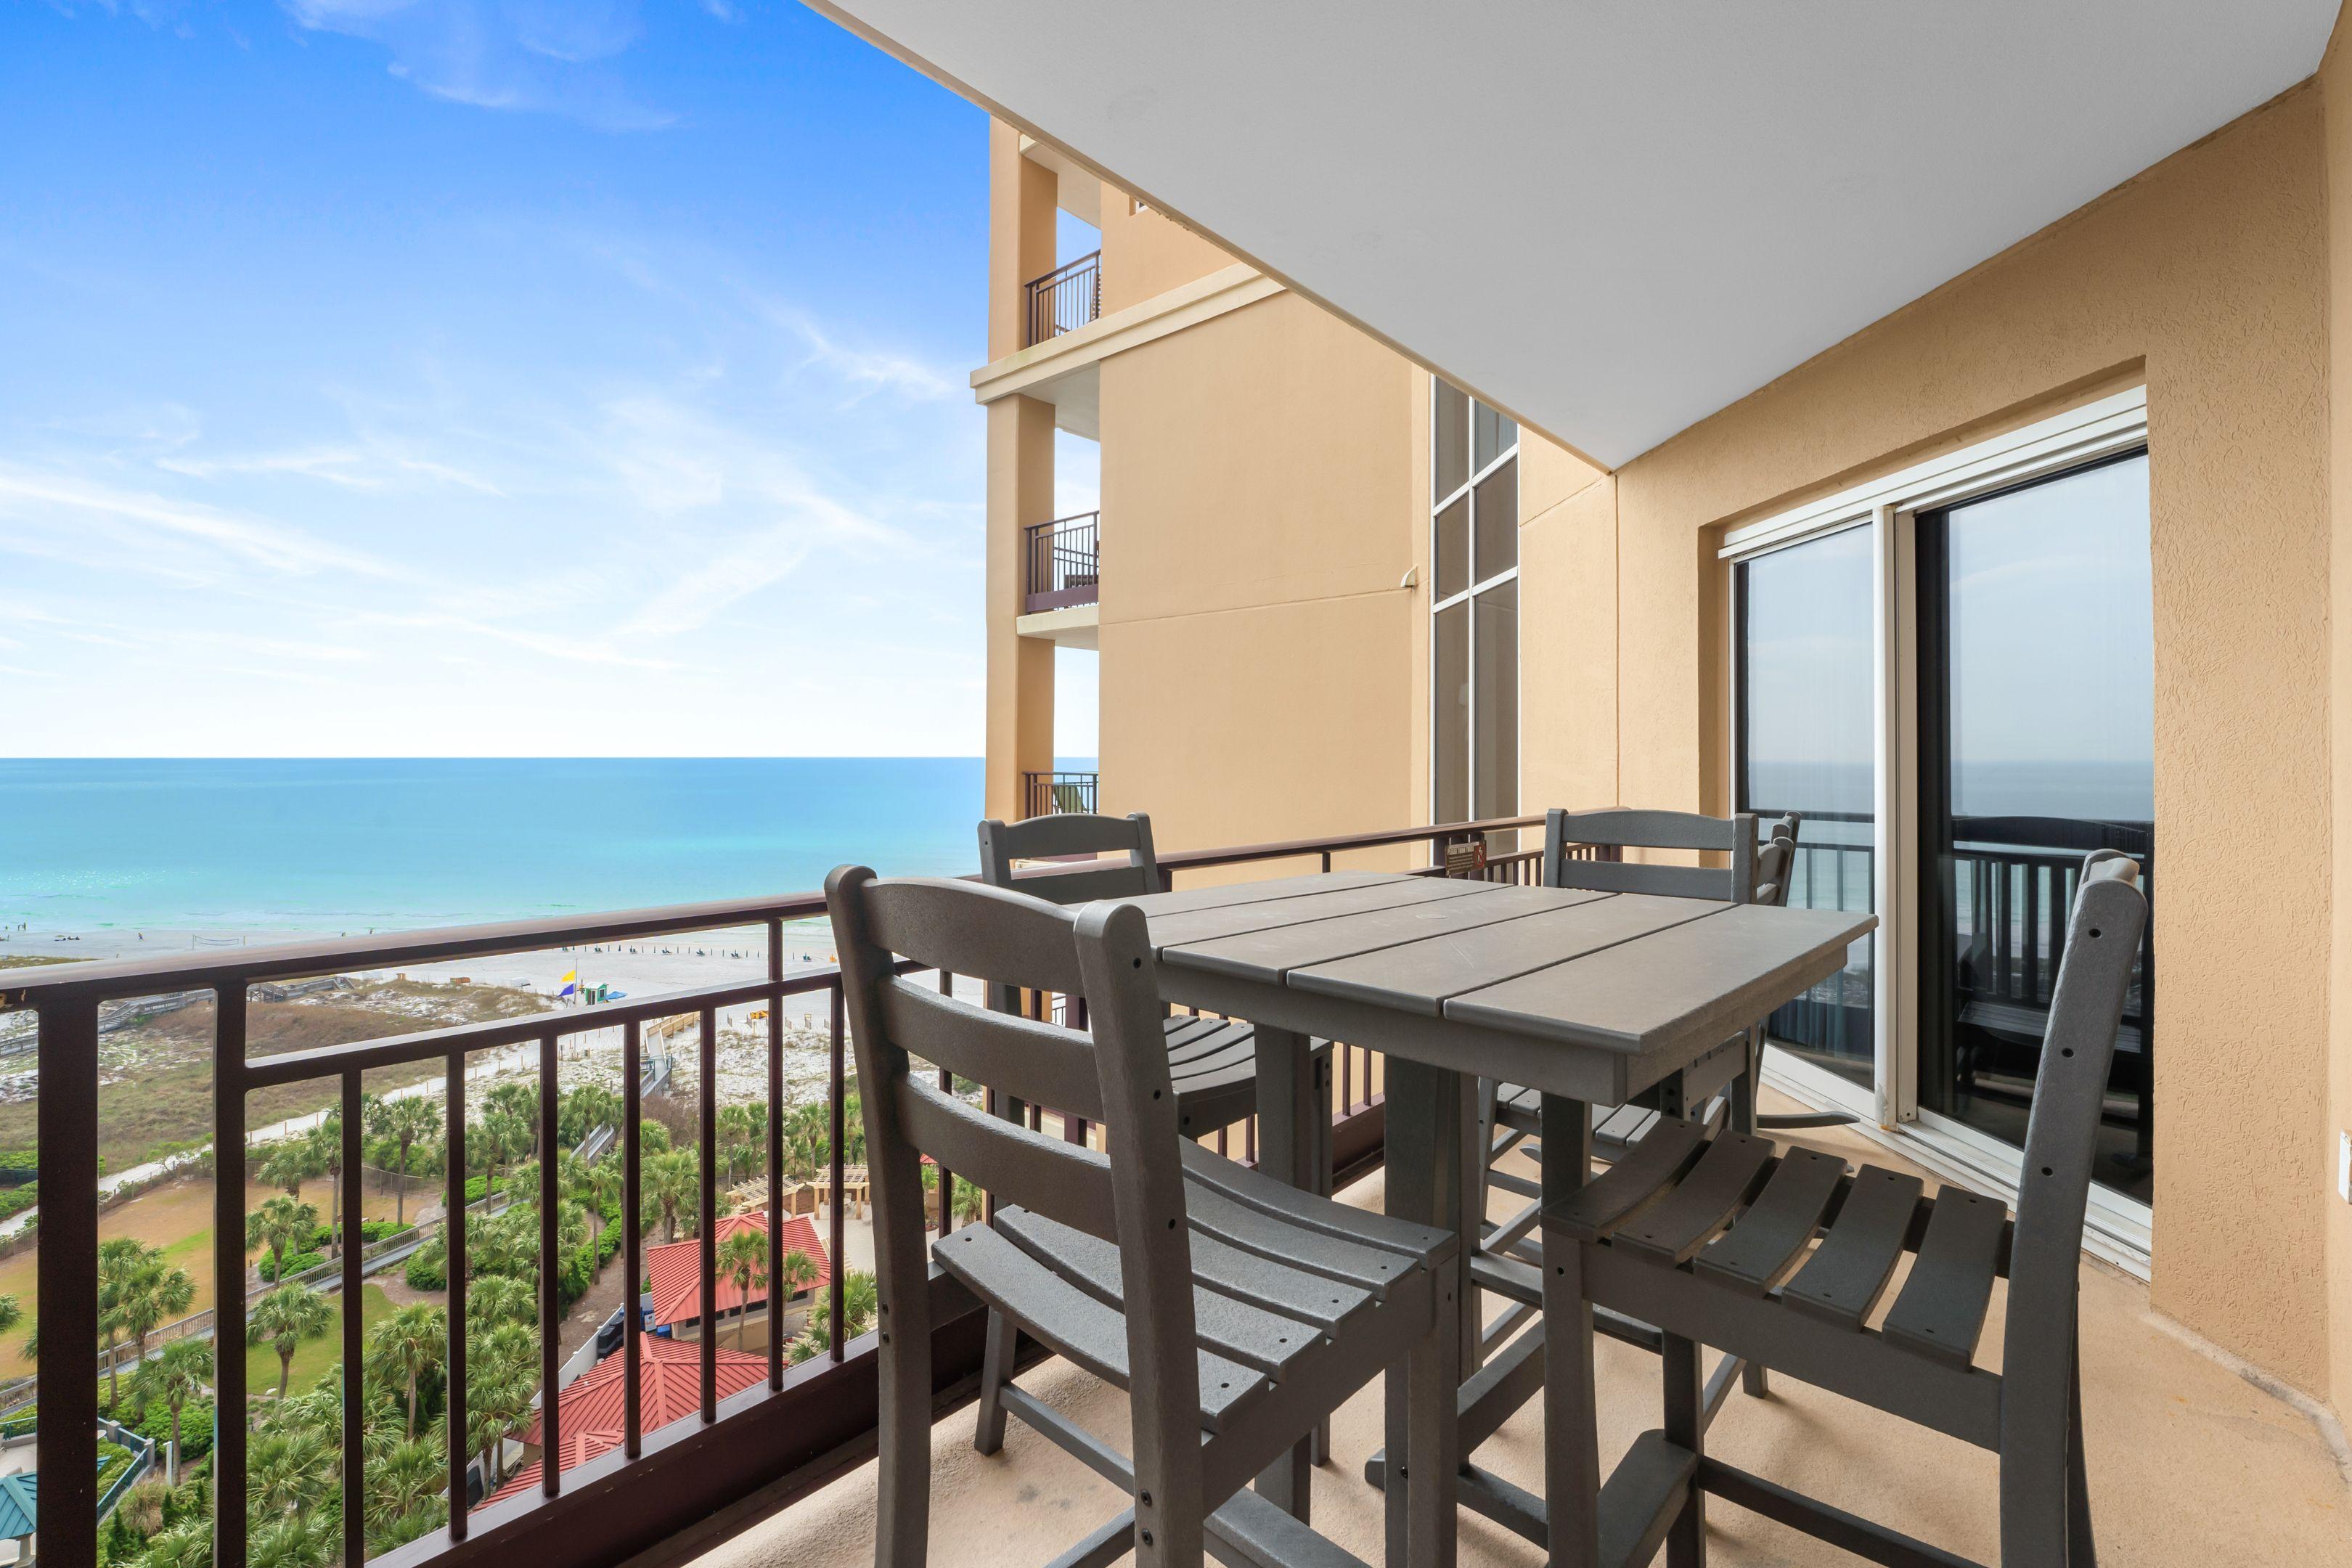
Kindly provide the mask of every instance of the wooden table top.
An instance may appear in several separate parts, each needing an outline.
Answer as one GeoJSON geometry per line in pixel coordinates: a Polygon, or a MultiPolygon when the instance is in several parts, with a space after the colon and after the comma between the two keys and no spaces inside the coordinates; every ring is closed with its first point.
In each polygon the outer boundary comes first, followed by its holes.
{"type": "Polygon", "coordinates": [[[1139,898],[1171,994],[1215,982],[1331,998],[1334,1002],[1528,1038],[1630,1055],[1652,1054],[1688,1041],[1718,1042],[1843,964],[1844,949],[1876,925],[1870,913],[1740,906],[1713,901],[1352,871],[1183,890],[1139,898]]]}

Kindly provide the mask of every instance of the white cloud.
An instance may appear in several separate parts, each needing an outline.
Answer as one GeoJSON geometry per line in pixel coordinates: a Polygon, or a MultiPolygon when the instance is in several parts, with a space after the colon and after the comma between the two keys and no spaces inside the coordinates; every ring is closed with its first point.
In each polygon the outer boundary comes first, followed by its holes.
{"type": "Polygon", "coordinates": [[[390,56],[388,70],[434,96],[482,108],[559,114],[604,131],[653,131],[677,122],[677,115],[640,100],[614,63],[640,39],[644,30],[636,0],[280,0],[288,15],[304,29],[348,36],[380,45],[390,56]]]}

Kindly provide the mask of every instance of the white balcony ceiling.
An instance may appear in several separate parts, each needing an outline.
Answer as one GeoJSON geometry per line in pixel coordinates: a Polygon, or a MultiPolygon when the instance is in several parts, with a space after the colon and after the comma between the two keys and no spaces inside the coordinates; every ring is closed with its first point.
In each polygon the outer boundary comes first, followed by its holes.
{"type": "Polygon", "coordinates": [[[1223,242],[1242,256],[1602,463],[1620,464],[2290,87],[2317,68],[2339,0],[1753,0],[1741,4],[1625,0],[814,0],[866,36],[1223,242]]]}

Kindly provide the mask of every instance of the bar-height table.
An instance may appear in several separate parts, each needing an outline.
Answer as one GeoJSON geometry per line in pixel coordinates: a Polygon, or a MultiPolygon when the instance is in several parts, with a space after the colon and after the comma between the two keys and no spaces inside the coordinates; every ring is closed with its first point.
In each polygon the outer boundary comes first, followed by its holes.
{"type": "MultiPolygon", "coordinates": [[[[1545,1205],[1565,1202],[1590,1176],[1591,1103],[1620,1103],[1690,1068],[1755,1019],[1838,971],[1850,943],[1874,928],[1874,916],[1353,871],[1176,891],[1142,898],[1167,1001],[1250,1020],[1256,1026],[1260,1167],[1309,1187],[1327,1143],[1313,1111],[1307,1037],[1321,1036],[1385,1053],[1386,1207],[1391,1214],[1464,1234],[1455,1299],[1471,1302],[1477,1184],[1469,1079],[1493,1076],[1541,1092],[1545,1205]]],[[[1570,1272],[1544,1271],[1546,1498],[1536,1499],[1465,1464],[1461,1479],[1483,1510],[1549,1546],[1561,1568],[1609,1568],[1644,1562],[1692,1491],[1696,1457],[1673,1438],[1696,1436],[1704,1394],[1695,1367],[1669,1367],[1664,1430],[1638,1444],[1604,1489],[1600,1480],[1592,1392],[1592,1316],[1570,1272]]],[[[1524,1376],[1510,1389],[1476,1382],[1463,1390],[1471,1447],[1494,1430],[1479,1409],[1528,1397],[1524,1376]]],[[[1259,1488],[1305,1517],[1305,1446],[1259,1488]]],[[[1453,1383],[1475,1359],[1480,1325],[1465,1310],[1453,1383]]],[[[1391,1391],[1388,1450],[1402,1452],[1402,1390],[1391,1391]]]]}

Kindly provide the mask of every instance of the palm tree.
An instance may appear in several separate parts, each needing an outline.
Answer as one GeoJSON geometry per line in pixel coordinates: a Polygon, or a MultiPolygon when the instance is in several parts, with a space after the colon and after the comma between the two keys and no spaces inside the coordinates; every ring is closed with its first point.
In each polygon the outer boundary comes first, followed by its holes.
{"type": "Polygon", "coordinates": [[[213,1521],[207,1516],[198,1515],[183,1519],[148,1538],[141,1568],[212,1568],[213,1521]]]}
{"type": "MultiPolygon", "coordinates": [[[[592,1235],[601,1237],[605,1226],[604,1203],[619,1196],[625,1181],[616,1162],[605,1160],[584,1162],[567,1152],[564,1155],[561,1181],[566,1194],[593,1222],[592,1235]]],[[[593,1277],[599,1281],[606,1258],[601,1247],[593,1253],[593,1277]]]]}
{"type": "Polygon", "coordinates": [[[719,1107],[716,1118],[717,1144],[725,1160],[725,1184],[730,1187],[734,1184],[739,1158],[745,1146],[757,1143],[765,1130],[765,1106],[734,1104],[719,1107]]]}
{"type": "Polygon", "coordinates": [[[786,1251],[782,1259],[778,1277],[780,1291],[783,1299],[789,1300],[815,1280],[818,1271],[815,1262],[807,1252],[796,1247],[786,1251]]]}
{"type": "Polygon", "coordinates": [[[100,1348],[106,1360],[109,1383],[109,1407],[120,1403],[115,1352],[123,1330],[117,1306],[127,1282],[152,1260],[160,1262],[162,1250],[129,1236],[102,1240],[99,1248],[100,1348]]]}
{"type": "Polygon", "coordinates": [[[496,1189],[500,1164],[526,1156],[535,1144],[534,1124],[523,1119],[494,1109],[486,1114],[480,1122],[468,1131],[469,1152],[478,1150],[485,1166],[486,1192],[496,1189]]]}
{"type": "Polygon", "coordinates": [[[371,1128],[377,1135],[392,1137],[398,1146],[395,1225],[404,1226],[405,1183],[411,1149],[416,1142],[431,1141],[439,1121],[435,1106],[420,1096],[411,1096],[377,1102],[371,1128]]]}
{"type": "Polygon", "coordinates": [[[537,1320],[536,1293],[527,1280],[506,1275],[488,1275],[476,1279],[467,1292],[467,1322],[469,1339],[480,1340],[499,1324],[530,1325],[537,1320]]]}
{"type": "Polygon", "coordinates": [[[131,1337],[134,1347],[134,1369],[146,1363],[147,1336],[158,1326],[184,1315],[192,1306],[194,1286],[186,1271],[164,1264],[161,1248],[150,1248],[135,1267],[127,1268],[113,1283],[113,1321],[119,1329],[131,1337]]]}
{"type": "MultiPolygon", "coordinates": [[[[410,1439],[366,1464],[366,1521],[371,1533],[387,1538],[398,1532],[394,1529],[437,1503],[447,1479],[442,1452],[435,1446],[410,1439]]],[[[380,1552],[397,1542],[384,1542],[376,1546],[380,1552]]],[[[402,1541],[414,1538],[414,1534],[400,1537],[402,1541]]]]}
{"type": "Polygon", "coordinates": [[[12,1294],[0,1294],[0,1333],[5,1333],[13,1330],[22,1321],[23,1314],[18,1296],[12,1294]]]}
{"type": "Polygon", "coordinates": [[[565,1141],[576,1145],[596,1128],[610,1121],[617,1106],[617,1097],[602,1084],[585,1083],[574,1087],[564,1095],[561,1129],[565,1141]]]}
{"type": "Polygon", "coordinates": [[[339,1521],[335,1517],[314,1509],[289,1514],[254,1533],[247,1548],[247,1568],[323,1568],[333,1557],[339,1521]]]}
{"type": "Polygon", "coordinates": [[[406,1439],[413,1444],[416,1436],[418,1379],[423,1373],[444,1365],[447,1352],[448,1325],[446,1309],[425,1303],[407,1305],[381,1321],[371,1333],[368,1345],[369,1374],[387,1381],[405,1383],[406,1439]]]}
{"type": "Polygon", "coordinates": [[[305,1141],[289,1140],[273,1145],[270,1152],[258,1168],[257,1174],[265,1184],[280,1188],[290,1197],[299,1198],[301,1183],[315,1172],[310,1146],[305,1141]]]}
{"type": "Polygon", "coordinates": [[[343,1164],[343,1149],[340,1111],[327,1113],[320,1124],[311,1131],[307,1141],[310,1163],[328,1178],[331,1202],[331,1244],[336,1256],[340,1256],[341,1247],[341,1181],[343,1164]]]}
{"type": "Polygon", "coordinates": [[[718,1244],[715,1269],[719,1277],[731,1280],[737,1288],[739,1299],[736,1326],[737,1347],[741,1347],[750,1316],[751,1292],[767,1283],[766,1256],[768,1237],[761,1231],[748,1225],[735,1228],[718,1244]]]}
{"type": "Polygon", "coordinates": [[[538,1380],[538,1347],[530,1332],[513,1323],[503,1323],[481,1338],[478,1358],[469,1355],[467,1394],[468,1451],[481,1455],[485,1490],[494,1489],[500,1482],[499,1450],[505,1437],[530,1418],[538,1380]]]}
{"type": "Polygon", "coordinates": [[[539,1091],[536,1083],[512,1080],[494,1085],[484,1097],[484,1116],[503,1115],[520,1121],[534,1131],[534,1142],[539,1111],[539,1091]]]}
{"type": "Polygon", "coordinates": [[[333,1324],[335,1314],[323,1299],[301,1285],[282,1285],[254,1302],[248,1314],[247,1337],[249,1344],[271,1343],[281,1362],[281,1376],[277,1395],[282,1402],[286,1396],[292,1358],[302,1343],[325,1334],[333,1324]]]}
{"type": "Polygon", "coordinates": [[[665,1244],[676,1240],[681,1213],[693,1215],[699,1194],[697,1153],[691,1150],[674,1150],[641,1163],[640,1185],[644,1224],[658,1222],[663,1226],[665,1244]]]}
{"type": "Polygon", "coordinates": [[[144,1405],[160,1399],[169,1410],[171,1440],[167,1474],[168,1485],[178,1485],[182,1410],[188,1402],[202,1394],[215,1373],[213,1352],[208,1342],[190,1337],[173,1341],[152,1361],[142,1359],[133,1375],[133,1394],[144,1405]]]}
{"type": "Polygon", "coordinates": [[[319,1508],[336,1479],[338,1454],[327,1436],[307,1421],[272,1425],[256,1433],[249,1448],[247,1467],[248,1503],[257,1514],[301,1513],[319,1508]]]}
{"type": "Polygon", "coordinates": [[[274,1196],[265,1201],[259,1209],[247,1215],[247,1247],[268,1247],[273,1258],[272,1279],[283,1279],[286,1252],[307,1245],[318,1227],[315,1205],[290,1196],[274,1196]]]}

